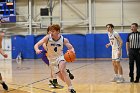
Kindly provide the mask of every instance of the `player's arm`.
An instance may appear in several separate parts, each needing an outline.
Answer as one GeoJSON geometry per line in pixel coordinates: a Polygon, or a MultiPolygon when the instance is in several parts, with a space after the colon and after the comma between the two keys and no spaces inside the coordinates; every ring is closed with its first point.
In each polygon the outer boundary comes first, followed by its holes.
{"type": "Polygon", "coordinates": [[[68,49],[69,50],[74,52],[75,54],[75,51],[73,47],[70,43],[68,39],[66,38],[64,38],[64,44],[68,49]]]}
{"type": "Polygon", "coordinates": [[[123,49],[122,48],[123,42],[120,36],[118,34],[116,37],[119,43],[119,50],[123,49]]]}
{"type": "Polygon", "coordinates": [[[7,58],[8,57],[7,53],[6,55],[2,48],[2,35],[0,35],[0,54],[4,56],[3,57],[7,58]]]}
{"type": "Polygon", "coordinates": [[[107,48],[112,45],[110,44],[112,43],[107,43],[109,44],[106,44],[106,48],[107,48]]]}
{"type": "Polygon", "coordinates": [[[34,48],[36,52],[36,54],[39,54],[43,51],[39,49],[40,46],[44,44],[43,43],[49,42],[47,41],[49,37],[49,35],[47,35],[39,41],[34,45],[34,48]]]}
{"type": "Polygon", "coordinates": [[[47,48],[46,43],[42,43],[44,44],[42,45],[45,51],[48,51],[46,50],[47,48]]]}
{"type": "Polygon", "coordinates": [[[8,56],[7,53],[6,55],[2,48],[0,48],[0,54],[5,58],[9,57],[8,56]]]}
{"type": "Polygon", "coordinates": [[[0,23],[2,23],[6,21],[1,18],[0,21],[0,23]]]}
{"type": "Polygon", "coordinates": [[[118,50],[119,48],[118,55],[118,56],[122,56],[121,55],[122,46],[123,42],[120,36],[119,37],[119,33],[117,36],[115,36],[117,40],[119,43],[118,50]]]}

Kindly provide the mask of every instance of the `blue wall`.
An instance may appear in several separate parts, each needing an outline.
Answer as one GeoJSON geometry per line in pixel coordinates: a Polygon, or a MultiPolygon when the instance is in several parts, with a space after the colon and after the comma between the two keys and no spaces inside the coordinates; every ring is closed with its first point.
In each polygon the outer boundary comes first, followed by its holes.
{"type": "MultiPolygon", "coordinates": [[[[111,58],[111,47],[107,48],[104,46],[108,43],[109,43],[108,35],[106,34],[88,34],[84,35],[80,34],[65,34],[64,37],[69,39],[70,43],[72,44],[75,49],[77,59],[78,58],[111,58]]],[[[41,58],[42,54],[38,55],[35,54],[34,48],[34,44],[40,40],[44,35],[35,36],[33,35],[22,36],[20,35],[15,35],[17,36],[12,36],[12,58],[15,59],[19,53],[19,52],[23,52],[22,53],[23,58],[32,59],[41,58]]],[[[125,58],[127,57],[126,52],[125,45],[126,41],[127,33],[120,33],[120,35],[123,40],[123,49],[122,47],[123,56],[121,57],[125,58]]],[[[65,53],[67,49],[65,46],[64,49],[64,53],[65,53]]],[[[39,48],[42,49],[42,47],[39,48]]]]}
{"type": "Polygon", "coordinates": [[[20,35],[16,35],[11,37],[12,41],[12,57],[14,60],[21,51],[21,53],[23,58],[25,58],[30,59],[35,58],[34,43],[35,45],[34,39],[34,35],[30,35],[24,36],[20,35]]]}
{"type": "MultiPolygon", "coordinates": [[[[109,43],[108,35],[106,34],[94,34],[95,36],[94,40],[95,38],[95,43],[94,41],[95,45],[95,58],[111,58],[111,47],[107,48],[104,46],[108,43],[109,43]]],[[[123,41],[122,52],[122,56],[123,58],[127,58],[126,51],[126,39],[128,34],[126,33],[120,33],[120,35],[123,41]]]]}
{"type": "MultiPolygon", "coordinates": [[[[86,44],[86,36],[85,35],[75,34],[72,34],[68,35],[64,35],[65,38],[69,39],[70,43],[72,44],[75,49],[76,55],[77,58],[81,58],[86,57],[86,51],[88,50],[85,49],[86,45],[85,42],[86,44]]],[[[67,49],[66,46],[64,49],[64,54],[67,49]]]]}
{"type": "Polygon", "coordinates": [[[94,44],[95,42],[95,58],[110,58],[111,56],[111,47],[108,48],[108,49],[104,46],[108,43],[109,43],[108,35],[106,34],[95,34],[95,39],[94,37],[95,41],[94,44]]]}
{"type": "Polygon", "coordinates": [[[18,54],[18,53],[23,52],[21,53],[25,52],[23,50],[25,46],[24,47],[25,43],[25,36],[17,35],[15,36],[10,37],[12,38],[12,58],[16,58],[18,54]]]}
{"type": "MultiPolygon", "coordinates": [[[[35,41],[34,45],[35,44],[46,35],[37,35],[39,36],[35,36],[34,41],[35,41]]],[[[35,58],[38,59],[36,58],[41,58],[43,54],[42,53],[37,55],[35,53],[35,58]]],[[[42,50],[44,48],[42,46],[38,48],[42,50]]]]}

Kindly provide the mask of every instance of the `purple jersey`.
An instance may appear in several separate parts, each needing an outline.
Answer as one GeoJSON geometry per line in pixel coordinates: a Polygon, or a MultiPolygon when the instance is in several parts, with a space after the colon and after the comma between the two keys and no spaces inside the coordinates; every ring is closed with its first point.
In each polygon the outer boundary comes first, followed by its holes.
{"type": "Polygon", "coordinates": [[[43,48],[42,54],[43,52],[42,59],[47,65],[49,65],[49,61],[46,55],[47,51],[43,48]]]}

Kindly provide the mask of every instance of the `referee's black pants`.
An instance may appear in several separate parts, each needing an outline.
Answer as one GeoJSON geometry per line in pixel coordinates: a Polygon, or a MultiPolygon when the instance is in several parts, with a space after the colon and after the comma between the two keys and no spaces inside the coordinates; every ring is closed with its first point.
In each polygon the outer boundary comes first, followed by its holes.
{"type": "Polygon", "coordinates": [[[129,68],[130,72],[129,75],[130,77],[134,77],[134,62],[136,62],[136,78],[140,78],[140,49],[129,49],[129,68]]]}

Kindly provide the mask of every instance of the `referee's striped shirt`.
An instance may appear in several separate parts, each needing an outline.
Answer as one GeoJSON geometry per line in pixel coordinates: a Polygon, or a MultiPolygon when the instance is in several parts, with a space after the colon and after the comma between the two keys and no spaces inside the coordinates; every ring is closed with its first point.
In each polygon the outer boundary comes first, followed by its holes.
{"type": "Polygon", "coordinates": [[[130,49],[140,49],[140,32],[136,31],[138,32],[133,32],[128,34],[127,41],[128,42],[129,42],[130,49]]]}

